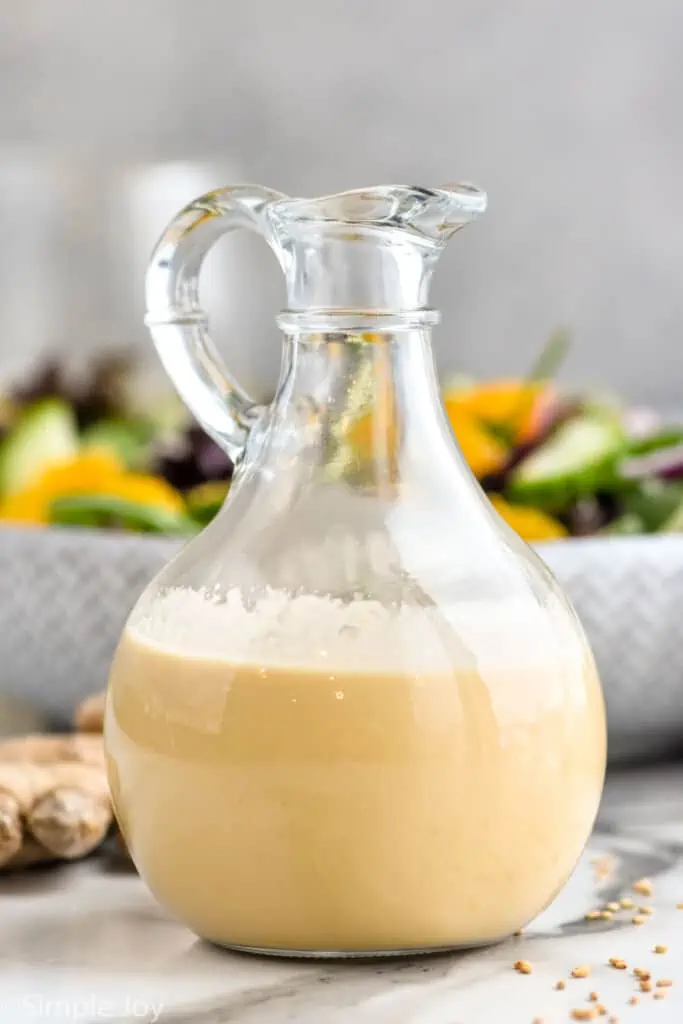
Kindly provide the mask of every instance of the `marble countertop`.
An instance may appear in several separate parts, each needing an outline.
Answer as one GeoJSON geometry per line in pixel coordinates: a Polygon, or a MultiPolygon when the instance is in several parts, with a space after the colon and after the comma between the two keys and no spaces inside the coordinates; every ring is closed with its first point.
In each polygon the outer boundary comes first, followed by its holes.
{"type": "Polygon", "coordinates": [[[609,779],[598,827],[571,882],[553,905],[521,937],[491,948],[466,953],[396,962],[337,963],[267,960],[224,952],[197,941],[186,929],[168,919],[132,872],[115,868],[103,858],[60,869],[30,872],[0,880],[0,1024],[83,1022],[193,1024],[523,1024],[570,1021],[573,1008],[587,1008],[591,989],[620,1021],[671,1024],[683,1021],[683,911],[675,908],[683,899],[683,770],[682,766],[622,773],[609,779]],[[646,875],[654,884],[652,898],[633,897],[654,907],[654,915],[638,928],[631,923],[632,912],[622,912],[609,921],[584,921],[585,911],[628,893],[631,882],[646,875]],[[606,964],[613,956],[675,982],[661,1002],[641,993],[637,1006],[627,1003],[637,988],[630,971],[617,971],[606,964]],[[608,855],[614,858],[614,870],[599,882],[593,860],[608,855]],[[583,963],[592,967],[589,979],[569,979],[570,969],[583,963]],[[530,960],[534,973],[520,976],[512,967],[517,959],[530,960]],[[652,952],[656,943],[669,947],[663,956],[652,952]],[[567,980],[563,992],[553,988],[560,977],[567,980]]]}

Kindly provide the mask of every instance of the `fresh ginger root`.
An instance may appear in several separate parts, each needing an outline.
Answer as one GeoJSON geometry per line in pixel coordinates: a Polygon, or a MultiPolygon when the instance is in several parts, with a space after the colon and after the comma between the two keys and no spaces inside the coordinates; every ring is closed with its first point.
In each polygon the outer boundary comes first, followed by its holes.
{"type": "Polygon", "coordinates": [[[106,776],[103,770],[95,765],[83,764],[58,763],[49,766],[50,788],[41,793],[32,806],[26,818],[26,823],[31,834],[48,850],[56,856],[66,859],[73,859],[84,856],[101,844],[112,822],[113,817],[106,776]]]}
{"type": "Polygon", "coordinates": [[[42,768],[33,764],[21,765],[10,763],[6,764],[0,763],[0,866],[10,860],[21,849],[23,838],[23,819],[31,808],[38,792],[45,783],[45,775],[42,768]]]}
{"type": "Polygon", "coordinates": [[[110,828],[113,818],[105,770],[102,737],[96,734],[40,735],[36,734],[0,742],[0,870],[57,859],[75,859],[86,855],[100,845],[110,828]]]}
{"type": "Polygon", "coordinates": [[[74,727],[77,731],[87,733],[101,733],[103,729],[105,702],[105,691],[91,695],[82,701],[77,707],[74,716],[74,727]]]}
{"type": "MultiPolygon", "coordinates": [[[[102,691],[85,698],[76,708],[73,720],[75,729],[81,733],[83,739],[87,739],[90,735],[101,734],[103,729],[106,691],[102,691]]],[[[119,859],[130,862],[130,853],[120,831],[116,829],[113,836],[117,853],[119,859]]]]}
{"type": "Polygon", "coordinates": [[[102,736],[97,734],[63,733],[61,734],[32,734],[0,741],[0,763],[28,763],[35,764],[78,763],[104,767],[105,762],[102,736]]]}
{"type": "Polygon", "coordinates": [[[0,868],[0,872],[7,872],[14,871],[36,865],[44,865],[55,861],[56,859],[40,844],[30,836],[24,836],[21,847],[15,856],[5,865],[0,868]]]}

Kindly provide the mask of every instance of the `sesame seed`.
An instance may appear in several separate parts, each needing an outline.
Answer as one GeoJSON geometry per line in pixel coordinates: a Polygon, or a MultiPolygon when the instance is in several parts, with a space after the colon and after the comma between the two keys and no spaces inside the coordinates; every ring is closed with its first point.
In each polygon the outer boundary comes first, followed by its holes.
{"type": "Polygon", "coordinates": [[[634,905],[634,901],[629,897],[625,897],[620,900],[620,905],[622,909],[633,909],[634,905]]]}
{"type": "Polygon", "coordinates": [[[614,913],[618,912],[620,909],[620,903],[612,901],[606,904],[606,909],[614,913]]]}
{"type": "Polygon", "coordinates": [[[654,908],[648,905],[638,906],[638,913],[650,916],[654,913],[654,908]]]}
{"type": "Polygon", "coordinates": [[[673,986],[673,981],[670,979],[660,979],[656,982],[657,988],[667,988],[673,986]]]}
{"type": "Polygon", "coordinates": [[[640,1002],[637,996],[632,996],[628,1001],[629,1005],[636,1005],[640,1002]]]}
{"type": "Polygon", "coordinates": [[[647,919],[646,915],[637,915],[632,918],[632,923],[637,926],[640,926],[646,923],[647,919]]]}
{"type": "Polygon", "coordinates": [[[533,969],[531,963],[526,960],[519,960],[514,963],[514,969],[519,973],[527,975],[532,973],[533,969]]]}
{"type": "Polygon", "coordinates": [[[602,911],[595,909],[587,912],[584,916],[586,920],[597,920],[601,918],[602,911]]]}
{"type": "Polygon", "coordinates": [[[655,945],[653,948],[653,952],[656,954],[666,954],[668,951],[668,947],[665,945],[655,945]]]}
{"type": "Polygon", "coordinates": [[[618,958],[610,958],[608,962],[610,966],[618,970],[624,970],[627,968],[627,964],[625,960],[618,958]]]}
{"type": "Polygon", "coordinates": [[[589,1001],[594,1002],[598,1002],[599,1000],[599,996],[597,992],[593,991],[591,992],[590,992],[588,997],[589,1001]]]}
{"type": "Polygon", "coordinates": [[[604,910],[599,913],[600,919],[607,920],[612,920],[613,915],[610,910],[604,910]]]}
{"type": "Polygon", "coordinates": [[[591,860],[591,864],[597,871],[608,873],[613,870],[615,863],[615,858],[610,855],[597,856],[591,860]]]}
{"type": "Polygon", "coordinates": [[[563,990],[566,988],[566,984],[564,980],[560,979],[561,980],[558,980],[554,987],[557,990],[563,990]]]}
{"type": "Polygon", "coordinates": [[[590,972],[590,967],[586,965],[581,965],[571,970],[571,978],[585,978],[589,976],[590,972]]]}
{"type": "Polygon", "coordinates": [[[579,1008],[571,1011],[571,1018],[578,1021],[595,1020],[596,1013],[595,1009],[591,1008],[579,1008]]]}
{"type": "Polygon", "coordinates": [[[647,981],[650,980],[651,976],[650,972],[647,969],[635,967],[633,973],[639,980],[647,981]]]}
{"type": "Polygon", "coordinates": [[[664,999],[666,995],[666,991],[662,990],[661,990],[654,992],[654,998],[658,1000],[664,999]]]}
{"type": "Polygon", "coordinates": [[[596,1008],[599,1015],[601,1016],[605,1016],[607,1015],[607,1011],[606,1007],[602,1004],[598,1004],[596,1008]]]}
{"type": "Polygon", "coordinates": [[[651,896],[653,891],[652,883],[648,878],[643,878],[633,883],[632,890],[640,895],[651,896]]]}
{"type": "Polygon", "coordinates": [[[644,992],[648,992],[652,991],[653,986],[651,981],[647,980],[641,980],[640,983],[640,990],[644,992]]]}

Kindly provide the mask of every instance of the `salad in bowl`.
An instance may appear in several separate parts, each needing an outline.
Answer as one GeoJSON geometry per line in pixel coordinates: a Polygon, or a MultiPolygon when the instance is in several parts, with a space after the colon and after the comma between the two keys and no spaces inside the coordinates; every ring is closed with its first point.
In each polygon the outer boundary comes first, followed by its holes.
{"type": "MultiPolygon", "coordinates": [[[[46,366],[23,387],[10,388],[0,402],[0,526],[81,526],[180,536],[198,531],[217,513],[229,489],[233,468],[227,455],[191,420],[181,404],[168,396],[159,401],[133,401],[129,385],[133,370],[124,358],[104,358],[75,384],[58,365],[46,366]]],[[[552,382],[551,365],[558,348],[552,343],[529,378],[477,381],[457,379],[443,386],[442,403],[463,455],[498,512],[529,543],[575,537],[683,532],[683,424],[665,422],[653,412],[629,409],[612,400],[561,389],[552,382]]],[[[362,409],[356,426],[354,444],[364,446],[362,409]]]]}

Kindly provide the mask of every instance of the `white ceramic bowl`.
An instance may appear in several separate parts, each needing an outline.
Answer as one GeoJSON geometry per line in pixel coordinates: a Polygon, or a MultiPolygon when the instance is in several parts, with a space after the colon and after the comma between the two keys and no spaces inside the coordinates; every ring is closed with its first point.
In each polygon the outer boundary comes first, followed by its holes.
{"type": "Polygon", "coordinates": [[[683,750],[683,534],[633,537],[595,538],[557,542],[539,547],[539,551],[571,600],[585,628],[599,668],[607,703],[610,762],[677,753],[683,750]]]}
{"type": "MultiPolygon", "coordinates": [[[[85,530],[17,530],[0,528],[0,696],[25,699],[59,725],[67,723],[77,700],[105,685],[112,653],[128,614],[144,586],[180,546],[177,540],[85,530]]],[[[683,536],[571,540],[541,546],[539,550],[573,602],[587,632],[597,660],[607,700],[611,762],[665,755],[683,747],[683,536]]]]}

